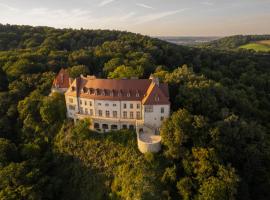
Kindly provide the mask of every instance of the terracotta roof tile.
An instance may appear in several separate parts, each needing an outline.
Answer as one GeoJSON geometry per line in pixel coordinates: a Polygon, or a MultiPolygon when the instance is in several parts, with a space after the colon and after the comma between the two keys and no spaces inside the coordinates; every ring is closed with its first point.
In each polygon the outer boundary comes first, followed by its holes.
{"type": "Polygon", "coordinates": [[[66,70],[62,68],[59,72],[55,78],[53,82],[53,87],[58,88],[69,88],[69,78],[70,78],[67,70],[66,70]]]}
{"type": "Polygon", "coordinates": [[[67,95],[74,96],[78,96],[82,98],[85,98],[101,100],[117,100],[138,101],[142,101],[146,104],[152,103],[153,104],[169,104],[168,92],[168,88],[167,84],[159,84],[159,86],[153,82],[149,79],[125,79],[121,80],[111,79],[99,79],[95,78],[88,76],[90,77],[80,77],[75,79],[71,85],[70,89],[66,93],[67,95]],[[155,95],[158,95],[159,99],[158,101],[155,101],[155,95]],[[75,89],[72,91],[72,87],[75,89]],[[113,92],[113,95],[110,94],[113,92]]]}

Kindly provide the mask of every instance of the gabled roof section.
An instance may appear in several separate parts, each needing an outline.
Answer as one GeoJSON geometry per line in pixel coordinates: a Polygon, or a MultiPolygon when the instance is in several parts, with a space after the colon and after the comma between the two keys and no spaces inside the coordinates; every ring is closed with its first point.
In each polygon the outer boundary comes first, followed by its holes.
{"type": "Polygon", "coordinates": [[[69,78],[70,78],[67,70],[62,68],[61,69],[55,78],[53,82],[53,85],[51,85],[55,88],[69,88],[69,84],[70,86],[69,81],[70,83],[69,78]]]}
{"type": "Polygon", "coordinates": [[[161,84],[157,84],[153,82],[152,82],[147,91],[144,98],[143,97],[142,104],[147,105],[161,105],[170,104],[169,100],[168,85],[163,83],[161,84]]]}

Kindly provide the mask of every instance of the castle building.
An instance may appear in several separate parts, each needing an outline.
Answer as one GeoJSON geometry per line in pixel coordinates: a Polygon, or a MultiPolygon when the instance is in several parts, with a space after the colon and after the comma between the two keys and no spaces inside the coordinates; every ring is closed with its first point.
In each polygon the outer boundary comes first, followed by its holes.
{"type": "Polygon", "coordinates": [[[91,118],[91,124],[90,128],[102,132],[106,132],[111,130],[128,129],[136,129],[137,133],[148,133],[154,135],[158,134],[159,129],[164,119],[169,117],[170,107],[168,85],[164,83],[160,83],[158,79],[151,76],[149,79],[122,79],[118,80],[114,79],[99,79],[94,76],[80,76],[74,80],[65,93],[65,97],[67,110],[67,116],[75,121],[86,118],[91,118]]]}
{"type": "Polygon", "coordinates": [[[72,78],[70,78],[68,71],[65,69],[61,68],[61,69],[58,74],[53,81],[52,87],[51,89],[51,93],[57,92],[61,93],[65,93],[68,89],[72,82],[73,81],[72,78]]]}

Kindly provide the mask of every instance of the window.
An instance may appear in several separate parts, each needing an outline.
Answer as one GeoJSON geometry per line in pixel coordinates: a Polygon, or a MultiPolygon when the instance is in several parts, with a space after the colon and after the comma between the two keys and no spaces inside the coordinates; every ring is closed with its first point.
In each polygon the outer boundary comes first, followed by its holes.
{"type": "Polygon", "coordinates": [[[130,104],[130,109],[133,109],[133,104],[130,104]]]}
{"type": "Polygon", "coordinates": [[[126,104],[123,104],[123,108],[126,109],[126,104]]]}
{"type": "Polygon", "coordinates": [[[161,107],[161,113],[164,113],[164,107],[161,107]]]}
{"type": "Polygon", "coordinates": [[[140,109],[140,104],[137,104],[137,109],[140,109]]]}
{"type": "Polygon", "coordinates": [[[153,112],[153,105],[146,105],[145,108],[145,112],[153,112]]]}
{"type": "Polygon", "coordinates": [[[161,118],[160,116],[160,121],[163,121],[164,119],[163,115],[161,118]]]}
{"type": "Polygon", "coordinates": [[[124,129],[127,129],[127,125],[122,125],[123,130],[124,129]]]}
{"type": "Polygon", "coordinates": [[[109,106],[108,102],[107,104],[106,102],[105,106],[109,106]]]}
{"type": "Polygon", "coordinates": [[[116,107],[116,104],[113,104],[113,107],[116,107]]]}
{"type": "Polygon", "coordinates": [[[133,112],[130,112],[130,119],[133,119],[133,112]]]}
{"type": "Polygon", "coordinates": [[[117,118],[117,111],[113,111],[113,117],[116,118],[117,118]]]}
{"type": "Polygon", "coordinates": [[[108,124],[102,124],[102,129],[108,129],[108,124]]]}
{"type": "Polygon", "coordinates": [[[94,123],[94,127],[95,129],[99,129],[100,126],[99,123],[94,123]]]}
{"type": "Polygon", "coordinates": [[[90,109],[90,115],[93,116],[93,109],[90,109]]]}
{"type": "Polygon", "coordinates": [[[136,113],[136,118],[139,119],[141,118],[140,113],[138,110],[136,113]]]}
{"type": "Polygon", "coordinates": [[[137,97],[139,97],[139,93],[137,91],[136,96],[137,97]]]}
{"type": "Polygon", "coordinates": [[[155,99],[155,101],[159,101],[159,96],[156,96],[155,99]]]}
{"type": "Polygon", "coordinates": [[[98,103],[99,106],[101,106],[101,103],[98,103]]]}
{"type": "Polygon", "coordinates": [[[73,103],[73,98],[69,98],[69,103],[73,103]]]}
{"type": "Polygon", "coordinates": [[[89,105],[92,106],[92,101],[91,102],[90,100],[89,105]]]}
{"type": "Polygon", "coordinates": [[[69,105],[68,109],[69,107],[69,110],[75,110],[75,106],[71,105],[69,105]]]}
{"type": "Polygon", "coordinates": [[[110,113],[107,109],[106,112],[106,117],[110,117],[110,113]]]}
{"type": "Polygon", "coordinates": [[[128,91],[127,96],[128,97],[130,97],[130,93],[128,91]]]}
{"type": "Polygon", "coordinates": [[[102,110],[98,110],[98,115],[101,116],[102,116],[102,110]]]}
{"type": "Polygon", "coordinates": [[[85,106],[87,106],[87,101],[85,101],[85,106]]]}
{"type": "Polygon", "coordinates": [[[117,130],[118,128],[118,126],[116,125],[111,125],[111,129],[113,130],[117,130]]]}
{"type": "Polygon", "coordinates": [[[80,100],[80,104],[82,104],[82,100],[80,100]]]}
{"type": "Polygon", "coordinates": [[[85,108],[85,114],[88,115],[88,110],[89,109],[85,108]]]}
{"type": "Polygon", "coordinates": [[[123,118],[127,118],[127,112],[125,110],[123,113],[123,118]]]}
{"type": "Polygon", "coordinates": [[[132,130],[134,130],[134,125],[129,125],[129,129],[132,130]]]}

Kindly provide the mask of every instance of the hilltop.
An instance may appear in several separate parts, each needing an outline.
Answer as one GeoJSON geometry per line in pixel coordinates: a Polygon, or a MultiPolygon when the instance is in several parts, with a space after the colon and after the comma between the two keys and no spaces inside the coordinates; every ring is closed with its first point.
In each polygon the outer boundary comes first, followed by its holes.
{"type": "Polygon", "coordinates": [[[236,36],[231,36],[212,41],[211,42],[200,45],[200,47],[209,48],[213,48],[227,50],[238,50],[242,49],[253,50],[256,52],[269,52],[270,48],[269,42],[270,40],[270,35],[234,35],[236,36]]]}
{"type": "MultiPolygon", "coordinates": [[[[270,89],[270,54],[259,54],[247,51],[225,51],[218,42],[215,48],[199,48],[177,45],[138,34],[126,32],[103,30],[82,30],[10,25],[0,25],[0,186],[0,199],[76,199],[80,200],[123,199],[239,199],[248,200],[257,199],[261,200],[270,198],[270,151],[269,147],[270,89]],[[65,99],[60,93],[48,97],[55,75],[61,68],[65,68],[75,77],[81,74],[89,74],[104,78],[109,76],[118,78],[131,77],[147,78],[151,74],[169,85],[171,108],[171,117],[163,123],[160,131],[162,138],[162,151],[157,154],[142,154],[137,150],[135,133],[131,131],[117,131],[104,134],[99,134],[88,129],[89,121],[82,121],[76,124],[66,118],[65,99]]],[[[236,47],[245,43],[237,43],[236,47]]]]}

